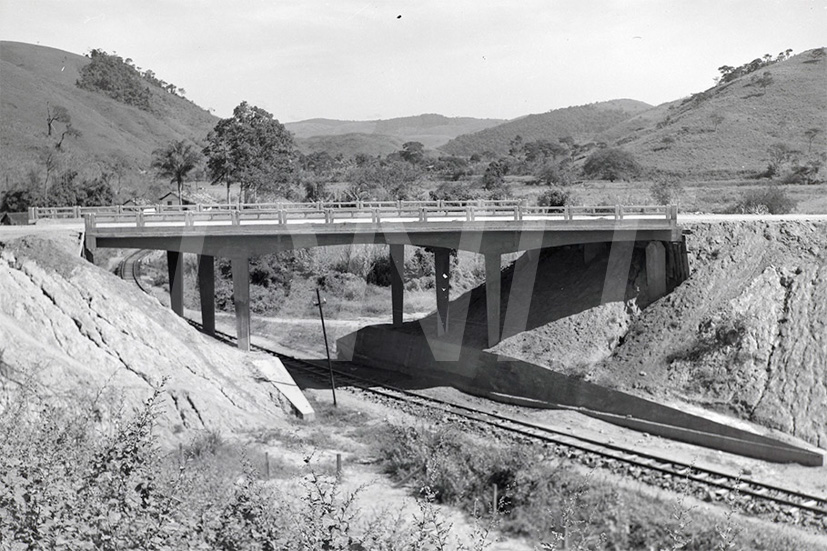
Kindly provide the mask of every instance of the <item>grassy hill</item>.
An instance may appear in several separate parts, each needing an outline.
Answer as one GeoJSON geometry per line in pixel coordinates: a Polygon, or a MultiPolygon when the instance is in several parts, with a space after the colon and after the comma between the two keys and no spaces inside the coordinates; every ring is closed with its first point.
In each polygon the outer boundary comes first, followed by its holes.
{"type": "Polygon", "coordinates": [[[510,141],[519,134],[526,142],[541,139],[556,141],[561,137],[571,136],[579,143],[591,142],[594,135],[651,108],[650,104],[628,99],[623,99],[593,104],[553,110],[546,113],[530,115],[470,134],[461,135],[438,149],[450,154],[466,156],[487,151],[502,155],[508,152],[510,141]]]}
{"type": "Polygon", "coordinates": [[[350,133],[337,135],[322,135],[305,138],[300,138],[296,140],[298,148],[305,154],[325,151],[332,156],[342,155],[346,158],[350,158],[360,153],[373,157],[384,156],[402,149],[402,144],[408,141],[398,137],[380,134],[350,133]]]}
{"type": "Polygon", "coordinates": [[[730,177],[763,171],[767,167],[769,146],[780,142],[805,154],[827,151],[827,56],[816,53],[821,49],[804,52],[684,99],[665,104],[644,112],[598,134],[596,140],[619,146],[632,153],[645,166],[686,175],[711,178],[730,177]],[[812,127],[822,130],[811,143],[804,133],[812,127]]]}
{"type": "MultiPolygon", "coordinates": [[[[80,89],[76,84],[82,67],[91,61],[86,57],[47,47],[4,41],[0,43],[0,72],[2,76],[2,93],[0,97],[0,171],[3,179],[0,186],[12,185],[23,180],[32,169],[42,178],[49,162],[55,163],[57,170],[73,169],[91,176],[118,166],[120,187],[146,187],[152,180],[148,172],[152,151],[172,140],[185,139],[200,143],[218,119],[188,100],[169,93],[159,87],[146,83],[150,90],[150,112],[120,103],[101,94],[80,89]],[[73,127],[81,133],[78,137],[66,136],[60,151],[54,148],[56,137],[47,135],[47,107],[65,107],[73,127]]],[[[57,123],[58,131],[62,131],[64,125],[57,123]]]]}
{"type": "MultiPolygon", "coordinates": [[[[479,119],[467,117],[447,117],[436,114],[424,114],[416,116],[370,121],[346,121],[326,119],[315,119],[285,124],[286,128],[292,132],[300,140],[314,137],[349,136],[347,143],[352,147],[357,145],[356,136],[368,135],[372,138],[365,137],[365,148],[375,150],[381,136],[387,136],[400,142],[415,141],[421,142],[427,148],[433,149],[460,135],[474,132],[500,124],[504,121],[497,119],[479,119]]],[[[328,140],[334,147],[345,148],[344,144],[335,140],[328,140]]],[[[368,153],[368,150],[358,150],[353,153],[368,153]]],[[[390,152],[400,149],[396,147],[390,152]]]]}

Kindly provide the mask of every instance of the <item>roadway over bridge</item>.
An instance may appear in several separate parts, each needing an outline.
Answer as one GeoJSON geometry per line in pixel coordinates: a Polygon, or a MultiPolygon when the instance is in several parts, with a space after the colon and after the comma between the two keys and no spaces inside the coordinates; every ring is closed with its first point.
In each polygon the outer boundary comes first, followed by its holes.
{"type": "MultiPolygon", "coordinates": [[[[97,247],[167,250],[172,309],[183,315],[183,253],[199,254],[199,285],[204,331],[214,333],[214,257],[231,258],[239,348],[250,349],[249,257],[293,249],[323,246],[359,244],[389,244],[392,267],[392,308],[394,325],[402,325],[405,245],[431,248],[435,256],[437,321],[437,335],[447,331],[450,252],[453,248],[485,255],[486,293],[489,347],[499,342],[501,254],[569,245],[583,245],[587,257],[591,244],[624,244],[645,243],[648,284],[656,298],[666,293],[667,263],[686,277],[688,270],[675,206],[527,207],[519,201],[398,201],[394,202],[307,203],[78,208],[66,209],[66,216],[85,216],[86,247],[91,255],[97,247]]],[[[60,209],[41,209],[30,213],[30,217],[61,217],[60,209]]]]}

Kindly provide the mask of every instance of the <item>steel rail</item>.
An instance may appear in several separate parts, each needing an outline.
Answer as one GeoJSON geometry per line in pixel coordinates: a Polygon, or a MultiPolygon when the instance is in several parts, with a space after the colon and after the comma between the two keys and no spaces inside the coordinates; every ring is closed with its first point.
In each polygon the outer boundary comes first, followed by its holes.
{"type": "MultiPolygon", "coordinates": [[[[822,521],[821,530],[827,529],[827,496],[816,496],[747,478],[697,466],[693,464],[666,458],[617,444],[571,434],[538,424],[420,394],[393,386],[381,381],[356,376],[334,368],[337,379],[370,394],[400,402],[452,415],[508,433],[553,444],[568,449],[586,453],[601,459],[621,463],[658,474],[694,482],[702,486],[722,489],[735,495],[747,496],[770,504],[784,506],[808,512],[814,519],[822,521]]],[[[289,370],[313,376],[327,383],[327,370],[313,362],[278,353],[265,347],[253,344],[253,348],[279,358],[289,370]]],[[[144,292],[149,292],[140,280],[140,261],[149,251],[137,251],[122,261],[122,265],[131,259],[132,267],[128,274],[144,292]]],[[[235,337],[216,330],[216,337],[228,343],[235,342],[235,337]]],[[[198,323],[188,319],[191,326],[200,327],[198,323]]],[[[574,411],[579,409],[560,407],[574,411]]]]}

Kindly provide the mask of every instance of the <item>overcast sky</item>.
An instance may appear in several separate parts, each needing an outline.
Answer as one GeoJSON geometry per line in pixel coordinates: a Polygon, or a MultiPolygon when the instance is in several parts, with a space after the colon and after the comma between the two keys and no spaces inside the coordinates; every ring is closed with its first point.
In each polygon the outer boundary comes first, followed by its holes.
{"type": "Polygon", "coordinates": [[[98,48],[132,58],[138,66],[153,69],[158,77],[186,89],[189,99],[225,118],[242,99],[269,110],[283,123],[318,117],[363,120],[433,113],[454,116],[507,118],[610,99],[631,98],[658,105],[711,87],[719,65],[737,65],[791,48],[796,52],[827,45],[827,0],[519,0],[496,2],[484,0],[338,0],[329,2],[305,0],[0,0],[0,37],[4,39],[50,46],[79,54],[98,48]]]}

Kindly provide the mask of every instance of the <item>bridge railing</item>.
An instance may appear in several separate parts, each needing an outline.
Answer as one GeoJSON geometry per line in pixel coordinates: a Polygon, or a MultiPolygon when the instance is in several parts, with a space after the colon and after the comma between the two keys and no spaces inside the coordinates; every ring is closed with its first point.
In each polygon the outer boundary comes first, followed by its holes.
{"type": "MultiPolygon", "coordinates": [[[[665,220],[676,224],[677,210],[676,206],[525,206],[521,201],[373,201],[369,202],[309,203],[287,203],[255,204],[255,208],[230,208],[226,205],[176,206],[172,208],[167,205],[162,208],[99,209],[83,212],[89,227],[106,226],[189,226],[271,224],[329,224],[355,222],[372,223],[391,222],[476,221],[565,220],[621,220],[628,218],[665,220]]],[[[52,209],[52,214],[70,216],[79,211],[70,209],[52,209]]]]}

